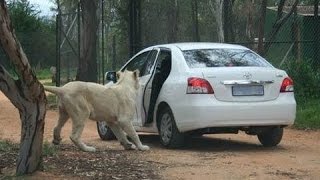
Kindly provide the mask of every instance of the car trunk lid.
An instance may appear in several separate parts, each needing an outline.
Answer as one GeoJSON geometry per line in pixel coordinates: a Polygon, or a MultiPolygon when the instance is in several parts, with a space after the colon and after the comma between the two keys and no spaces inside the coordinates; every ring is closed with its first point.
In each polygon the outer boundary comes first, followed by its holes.
{"type": "Polygon", "coordinates": [[[202,73],[204,78],[210,83],[213,88],[215,98],[220,101],[236,102],[267,101],[276,99],[279,95],[282,81],[285,76],[285,72],[275,68],[257,67],[216,67],[212,68],[203,68],[199,69],[202,73]]]}

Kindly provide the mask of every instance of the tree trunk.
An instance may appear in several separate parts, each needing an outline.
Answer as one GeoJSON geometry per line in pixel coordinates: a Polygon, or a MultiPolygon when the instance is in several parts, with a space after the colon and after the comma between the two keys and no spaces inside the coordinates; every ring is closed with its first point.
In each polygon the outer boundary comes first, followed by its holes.
{"type": "Polygon", "coordinates": [[[233,42],[235,41],[233,27],[233,17],[232,13],[233,1],[229,0],[224,0],[223,3],[223,18],[224,38],[225,42],[233,42]]]}
{"type": "Polygon", "coordinates": [[[259,24],[258,41],[258,53],[263,56],[264,56],[264,27],[266,14],[267,0],[262,0],[261,6],[260,9],[261,12],[259,24]]]}
{"type": "Polygon", "coordinates": [[[1,44],[6,53],[13,65],[19,77],[19,80],[14,80],[4,68],[0,65],[0,89],[9,99],[12,103],[19,111],[22,126],[21,127],[20,153],[17,162],[16,174],[25,174],[35,172],[39,167],[42,160],[42,150],[44,126],[44,120],[46,112],[46,98],[43,87],[39,82],[33,72],[26,56],[21,47],[21,46],[14,33],[5,2],[4,0],[0,0],[0,38],[1,44]]]}
{"type": "Polygon", "coordinates": [[[224,42],[224,34],[223,21],[223,1],[225,0],[215,0],[214,4],[213,1],[214,0],[209,0],[209,5],[215,18],[216,23],[217,33],[218,42],[224,42]]]}
{"type": "Polygon", "coordinates": [[[246,28],[246,35],[247,37],[250,41],[250,43],[253,39],[253,35],[254,29],[253,24],[254,8],[254,0],[251,0],[247,2],[247,6],[246,6],[248,9],[247,19],[246,28]]]}
{"type": "Polygon", "coordinates": [[[200,41],[199,29],[198,16],[198,1],[196,0],[192,0],[191,3],[192,16],[193,26],[193,41],[198,42],[200,41]]]}
{"type": "Polygon", "coordinates": [[[97,82],[97,51],[96,53],[98,23],[97,14],[97,1],[87,0],[80,0],[80,3],[82,11],[82,22],[81,41],[81,45],[80,58],[78,70],[76,78],[77,80],[84,81],[97,82]]]}
{"type": "Polygon", "coordinates": [[[297,8],[295,8],[294,11],[294,20],[293,20],[291,29],[292,39],[294,43],[292,53],[293,51],[293,54],[297,62],[299,62],[301,59],[301,54],[300,41],[299,43],[300,39],[300,31],[297,19],[297,8]]]}
{"type": "Polygon", "coordinates": [[[129,13],[129,33],[130,57],[137,53],[141,48],[142,47],[141,42],[142,42],[141,37],[141,4],[140,0],[130,0],[128,5],[129,13]]]}
{"type": "Polygon", "coordinates": [[[167,40],[169,43],[173,42],[177,42],[178,38],[178,21],[179,7],[178,0],[174,0],[174,4],[169,6],[167,11],[168,23],[168,35],[167,40]]]}

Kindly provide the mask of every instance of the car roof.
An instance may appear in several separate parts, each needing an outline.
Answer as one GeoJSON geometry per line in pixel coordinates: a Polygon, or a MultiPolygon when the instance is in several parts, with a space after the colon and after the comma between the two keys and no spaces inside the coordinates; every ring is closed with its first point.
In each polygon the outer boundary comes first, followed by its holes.
{"type": "Polygon", "coordinates": [[[216,49],[220,48],[227,49],[245,49],[245,50],[249,49],[243,46],[234,44],[218,43],[200,42],[186,42],[184,43],[175,43],[165,44],[153,46],[154,47],[163,47],[172,48],[173,46],[178,48],[182,50],[200,49],[216,49]]]}

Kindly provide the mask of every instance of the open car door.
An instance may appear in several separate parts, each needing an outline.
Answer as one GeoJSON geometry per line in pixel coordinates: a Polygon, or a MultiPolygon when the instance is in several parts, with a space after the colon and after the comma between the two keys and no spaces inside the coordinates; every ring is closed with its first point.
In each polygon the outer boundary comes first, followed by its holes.
{"type": "Polygon", "coordinates": [[[152,51],[145,52],[137,56],[130,61],[122,70],[127,69],[132,71],[136,69],[139,69],[140,73],[139,81],[140,85],[139,91],[138,91],[136,111],[136,117],[133,121],[133,125],[136,126],[143,126],[145,121],[146,115],[146,113],[143,107],[143,97],[145,90],[146,92],[147,85],[151,78],[157,56],[158,56],[159,50],[158,48],[154,49],[150,50],[152,51]]]}
{"type": "Polygon", "coordinates": [[[153,120],[154,111],[157,99],[161,89],[171,70],[171,54],[170,50],[161,48],[160,52],[154,64],[155,64],[153,69],[152,70],[151,76],[147,82],[146,83],[144,93],[142,98],[143,100],[143,107],[145,114],[143,124],[144,125],[151,123],[153,120]]]}

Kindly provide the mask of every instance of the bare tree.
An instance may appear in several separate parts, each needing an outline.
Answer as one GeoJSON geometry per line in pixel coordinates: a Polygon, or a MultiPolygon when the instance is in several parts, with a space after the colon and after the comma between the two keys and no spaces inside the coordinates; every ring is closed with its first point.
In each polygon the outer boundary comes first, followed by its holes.
{"type": "Polygon", "coordinates": [[[39,168],[42,158],[42,150],[44,126],[44,120],[46,112],[46,98],[43,87],[37,79],[19,42],[14,32],[9,15],[6,4],[4,0],[0,0],[0,40],[3,48],[13,65],[19,78],[17,81],[13,79],[3,66],[0,65],[0,89],[9,99],[12,103],[19,111],[21,122],[21,129],[20,152],[17,162],[16,174],[22,174],[31,173],[35,171],[39,168]]]}
{"type": "Polygon", "coordinates": [[[76,79],[79,80],[84,81],[97,82],[97,51],[96,53],[97,40],[98,20],[97,16],[98,2],[93,0],[80,0],[80,2],[82,13],[82,20],[81,43],[81,47],[79,65],[77,74],[76,79]]]}

